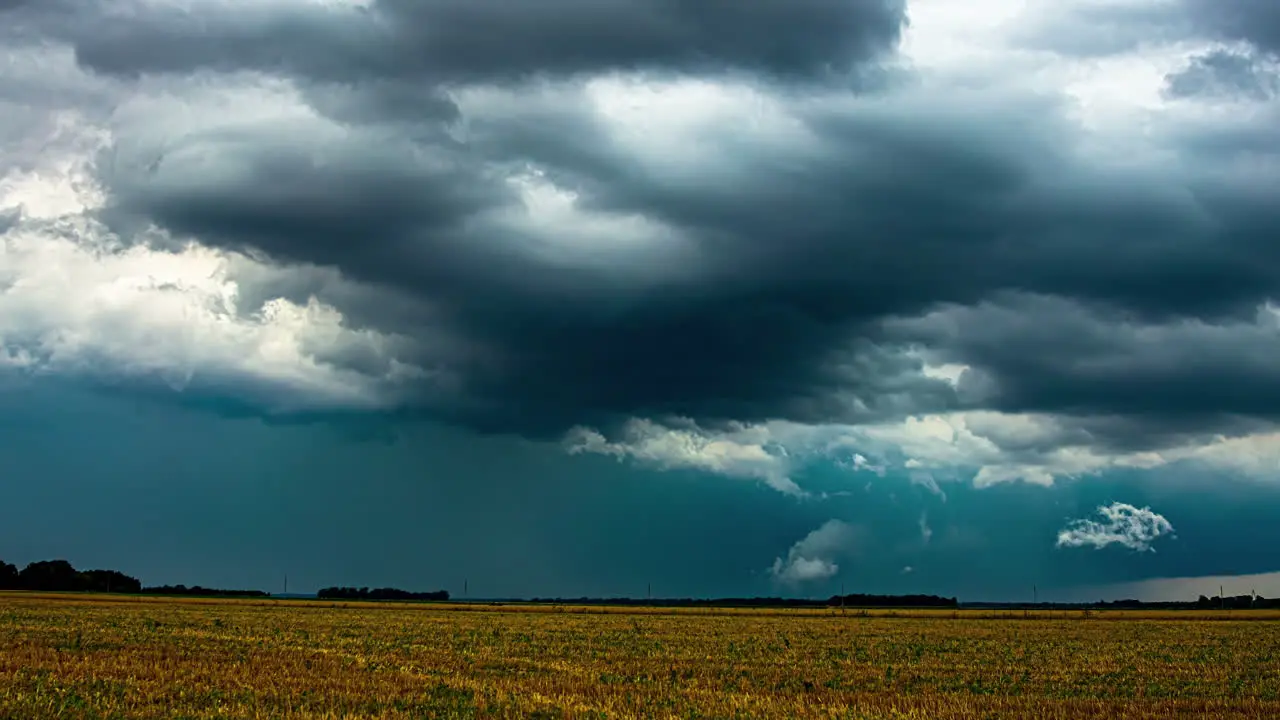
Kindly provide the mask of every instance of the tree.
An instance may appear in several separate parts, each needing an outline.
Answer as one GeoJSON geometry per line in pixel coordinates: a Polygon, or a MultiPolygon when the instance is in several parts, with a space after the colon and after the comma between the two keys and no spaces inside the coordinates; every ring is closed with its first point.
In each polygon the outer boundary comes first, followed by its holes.
{"type": "Polygon", "coordinates": [[[29,563],[19,574],[19,584],[22,589],[41,591],[73,591],[82,589],[80,575],[70,563],[65,560],[53,560],[29,563]]]}
{"type": "Polygon", "coordinates": [[[138,579],[113,570],[90,570],[79,573],[81,587],[85,590],[95,592],[136,593],[141,591],[141,583],[138,579]]]}
{"type": "Polygon", "coordinates": [[[321,599],[371,600],[430,601],[447,601],[450,596],[448,592],[443,590],[427,592],[412,592],[394,588],[379,588],[371,590],[367,588],[339,587],[328,587],[320,590],[316,596],[321,599]]]}
{"type": "Polygon", "coordinates": [[[18,589],[19,585],[19,572],[16,566],[0,560],[0,590],[9,590],[18,589]]]}

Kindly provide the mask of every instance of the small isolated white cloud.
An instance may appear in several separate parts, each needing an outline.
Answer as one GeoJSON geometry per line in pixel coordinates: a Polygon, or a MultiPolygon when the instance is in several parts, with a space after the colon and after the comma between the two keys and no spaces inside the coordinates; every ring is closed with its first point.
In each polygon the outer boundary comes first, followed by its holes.
{"type": "Polygon", "coordinates": [[[1109,506],[1099,506],[1098,513],[1104,520],[1079,519],[1072,522],[1058,534],[1057,547],[1081,547],[1090,546],[1100,549],[1115,543],[1139,552],[1154,551],[1152,544],[1158,538],[1173,533],[1174,528],[1165,517],[1153,511],[1149,507],[1140,509],[1126,503],[1114,503],[1109,506]]]}
{"type": "Polygon", "coordinates": [[[914,568],[908,565],[903,567],[900,574],[910,574],[914,572],[914,568]]]}
{"type": "Polygon", "coordinates": [[[793,545],[785,557],[777,557],[768,571],[776,581],[792,586],[834,577],[839,571],[837,558],[850,552],[854,545],[856,532],[854,527],[842,521],[830,520],[793,545]]]}

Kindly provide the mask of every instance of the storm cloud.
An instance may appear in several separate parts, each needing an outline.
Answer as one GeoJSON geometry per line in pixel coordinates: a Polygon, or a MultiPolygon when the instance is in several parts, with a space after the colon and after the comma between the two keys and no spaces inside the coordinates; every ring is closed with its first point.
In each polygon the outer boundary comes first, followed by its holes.
{"type": "Polygon", "coordinates": [[[74,42],[81,63],[98,71],[126,75],[248,69],[284,72],[316,81],[414,80],[437,84],[513,81],[535,75],[568,75],[632,69],[763,72],[789,78],[848,72],[858,63],[892,49],[906,20],[903,0],[766,0],[745,6],[720,0],[673,2],[669,0],[558,0],[549,3],[463,2],[456,0],[375,0],[369,3],[312,3],[283,0],[252,5],[252,9],[211,3],[162,7],[133,4],[105,11],[90,3],[63,0],[45,12],[44,27],[74,42]]]}
{"type": "MultiPolygon", "coordinates": [[[[1083,121],[1072,97],[1002,74],[976,82],[912,64],[897,48],[912,25],[906,5],[886,0],[732,3],[623,0],[523,4],[489,2],[257,3],[121,4],[109,10],[66,1],[9,8],[11,37],[71,54],[80,94],[49,99],[48,123],[84,95],[113,97],[82,179],[98,193],[84,211],[96,242],[116,253],[156,252],[206,265],[219,284],[198,287],[199,313],[223,347],[204,353],[198,337],[137,362],[124,344],[91,351],[51,340],[47,328],[87,317],[46,305],[21,313],[2,337],[11,356],[61,368],[107,362],[114,372],[162,372],[188,394],[225,395],[268,413],[340,408],[401,412],[488,431],[555,439],[574,429],[587,451],[654,460],[673,438],[634,437],[637,418],[693,424],[698,449],[753,423],[864,426],[941,413],[990,413],[1057,418],[1030,448],[1009,437],[1000,448],[1015,459],[1067,446],[1133,453],[1271,430],[1280,403],[1275,300],[1280,284],[1279,108],[1263,74],[1219,90],[1234,67],[1207,45],[1167,90],[1176,100],[1139,129],[1083,121]],[[305,372],[265,366],[281,333],[305,372]],[[273,389],[283,379],[291,394],[324,394],[324,402],[284,402],[273,389]],[[1207,113],[1208,96],[1243,108],[1227,119],[1207,113]]],[[[1258,58],[1276,50],[1273,4],[1184,1],[1154,38],[1246,42],[1258,58]]],[[[57,223],[26,215],[9,223],[10,267],[32,272],[52,250],[33,239],[57,223]]],[[[786,472],[753,454],[747,475],[789,489],[786,472]]],[[[1122,13],[1109,21],[1140,36],[1144,27],[1122,13]]]]}
{"type": "Polygon", "coordinates": [[[1264,52],[1280,53],[1280,6],[1266,0],[1182,0],[1193,19],[1194,25],[1223,40],[1238,40],[1248,42],[1264,52]]]}

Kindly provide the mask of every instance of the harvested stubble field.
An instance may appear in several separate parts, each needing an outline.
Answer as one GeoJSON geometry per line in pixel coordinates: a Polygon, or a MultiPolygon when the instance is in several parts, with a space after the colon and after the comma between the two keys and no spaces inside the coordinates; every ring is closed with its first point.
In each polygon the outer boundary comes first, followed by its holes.
{"type": "Polygon", "coordinates": [[[1085,618],[1078,611],[1040,614],[933,611],[873,612],[654,610],[561,607],[367,604],[306,601],[234,601],[0,594],[0,719],[44,718],[691,718],[1280,718],[1280,614],[1272,612],[1178,613],[1108,612],[1085,618]]]}

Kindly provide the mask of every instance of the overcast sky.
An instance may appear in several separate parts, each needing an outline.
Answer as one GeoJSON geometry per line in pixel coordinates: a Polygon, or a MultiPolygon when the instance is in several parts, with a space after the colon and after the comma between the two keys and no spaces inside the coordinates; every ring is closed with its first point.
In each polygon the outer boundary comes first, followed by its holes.
{"type": "Polygon", "coordinates": [[[1196,586],[1148,580],[1271,573],[1280,526],[1280,5],[1271,0],[542,0],[0,0],[0,560],[62,558],[164,581],[278,589],[355,583],[495,595],[643,594],[690,595],[928,592],[977,599],[1068,596],[1106,585],[1164,596],[1196,586]]]}

